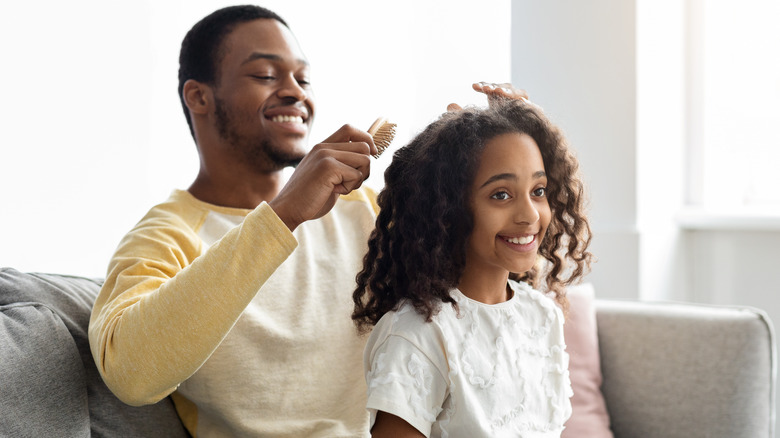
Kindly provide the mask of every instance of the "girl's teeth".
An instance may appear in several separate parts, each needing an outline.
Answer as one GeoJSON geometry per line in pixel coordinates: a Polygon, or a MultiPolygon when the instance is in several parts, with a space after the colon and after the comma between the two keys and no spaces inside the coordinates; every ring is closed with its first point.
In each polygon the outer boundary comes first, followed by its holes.
{"type": "Polygon", "coordinates": [[[278,116],[274,116],[271,120],[274,122],[283,123],[303,123],[303,119],[299,116],[277,115],[278,116]]]}
{"type": "Polygon", "coordinates": [[[534,238],[533,234],[532,236],[518,237],[509,238],[505,239],[506,241],[510,243],[524,245],[532,242],[534,238]]]}

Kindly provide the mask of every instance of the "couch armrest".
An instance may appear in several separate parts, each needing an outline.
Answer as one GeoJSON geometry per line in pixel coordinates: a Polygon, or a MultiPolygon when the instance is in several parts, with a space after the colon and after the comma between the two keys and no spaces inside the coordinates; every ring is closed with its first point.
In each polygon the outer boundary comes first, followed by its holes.
{"type": "Polygon", "coordinates": [[[723,307],[693,304],[628,302],[597,300],[597,319],[603,381],[602,391],[607,404],[615,438],[636,437],[774,437],[776,360],[775,344],[772,324],[764,312],[750,307],[723,307]]]}
{"type": "Polygon", "coordinates": [[[59,317],[50,309],[42,305],[33,303],[20,303],[0,306],[0,436],[33,437],[51,436],[90,437],[90,427],[85,373],[78,350],[69,332],[59,317]]]}
{"type": "Polygon", "coordinates": [[[134,407],[125,404],[113,395],[102,380],[90,352],[87,333],[91,308],[100,288],[100,281],[74,276],[40,273],[23,273],[10,268],[0,268],[0,436],[48,436],[147,437],[151,436],[182,437],[188,436],[177,414],[171,398],[167,398],[154,405],[134,407]],[[18,402],[23,399],[37,411],[18,402]],[[13,406],[15,410],[3,409],[7,406],[13,406]],[[47,421],[38,420],[42,415],[47,421]]]}

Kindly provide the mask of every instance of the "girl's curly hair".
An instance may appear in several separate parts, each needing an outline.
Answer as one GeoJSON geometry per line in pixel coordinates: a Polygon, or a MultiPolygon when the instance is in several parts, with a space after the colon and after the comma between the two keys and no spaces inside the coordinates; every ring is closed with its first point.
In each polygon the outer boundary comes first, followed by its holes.
{"type": "Polygon", "coordinates": [[[406,300],[429,321],[443,303],[457,304],[449,292],[457,286],[465,265],[467,241],[473,227],[473,218],[469,207],[470,189],[485,144],[494,137],[509,133],[524,133],[533,138],[540,149],[548,179],[547,193],[552,219],[538,252],[547,263],[537,263],[537,267],[526,273],[512,273],[511,277],[555,294],[556,300],[566,309],[565,286],[581,277],[589,266],[592,256],[587,250],[592,235],[584,211],[584,188],[579,176],[578,164],[561,132],[534,105],[514,100],[501,100],[483,109],[470,108],[444,114],[393,155],[393,161],[385,172],[385,186],[378,196],[379,213],[375,229],[370,236],[362,270],[356,275],[357,287],[352,296],[355,306],[352,318],[362,333],[367,331],[386,313],[397,308],[401,301],[406,300]]]}

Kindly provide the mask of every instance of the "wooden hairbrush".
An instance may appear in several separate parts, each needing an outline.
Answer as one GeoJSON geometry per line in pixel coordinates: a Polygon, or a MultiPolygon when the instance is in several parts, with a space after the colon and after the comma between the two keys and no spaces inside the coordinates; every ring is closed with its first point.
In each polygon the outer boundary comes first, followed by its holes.
{"type": "Polygon", "coordinates": [[[368,132],[372,137],[377,148],[377,153],[373,155],[377,159],[390,145],[396,133],[396,124],[389,122],[385,117],[378,117],[368,130],[368,132]]]}

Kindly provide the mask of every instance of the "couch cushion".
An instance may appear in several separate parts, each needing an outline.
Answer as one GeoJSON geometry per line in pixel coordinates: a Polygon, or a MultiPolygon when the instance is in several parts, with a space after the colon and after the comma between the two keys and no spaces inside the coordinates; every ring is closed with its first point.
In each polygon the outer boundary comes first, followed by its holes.
{"type": "Polygon", "coordinates": [[[567,288],[567,295],[570,305],[564,328],[565,341],[570,358],[569,369],[573,393],[572,402],[572,415],[565,425],[566,427],[561,435],[562,438],[576,438],[580,437],[597,438],[612,438],[613,434],[610,428],[610,420],[605,401],[601,391],[602,378],[594,299],[595,293],[592,284],[583,284],[567,288]]]}
{"type": "MultiPolygon", "coordinates": [[[[18,324],[36,324],[29,329],[46,338],[43,344],[31,341],[24,348],[14,352],[15,355],[25,355],[25,362],[37,363],[46,368],[45,373],[57,376],[66,358],[60,350],[68,350],[59,339],[65,329],[71,337],[70,354],[76,353],[80,357],[82,368],[80,372],[85,376],[89,418],[92,437],[144,437],[153,436],[184,437],[188,436],[177,416],[173,404],[169,398],[151,406],[131,407],[118,400],[104,384],[94,363],[90,350],[87,332],[92,305],[101,286],[101,281],[78,277],[53,274],[25,273],[3,267],[0,271],[0,306],[29,305],[41,312],[46,308],[52,315],[47,319],[41,317],[22,320],[18,324]],[[40,345],[54,344],[60,348],[46,350],[40,345]],[[58,318],[61,325],[58,330],[54,330],[58,318]],[[43,333],[52,333],[50,337],[43,333]]],[[[28,387],[27,398],[44,404],[52,402],[53,395],[43,390],[38,376],[28,374],[28,378],[17,387],[28,387]]],[[[3,331],[0,345],[5,344],[8,333],[3,331]]],[[[1,398],[2,403],[6,403],[5,386],[1,398]]],[[[79,436],[67,434],[51,434],[50,436],[79,436]]],[[[71,417],[70,421],[79,422],[83,419],[71,417]]],[[[79,397],[78,393],[72,393],[71,398],[79,397]]],[[[17,333],[23,327],[15,325],[17,333]]],[[[56,403],[56,409],[60,408],[62,403],[56,403]]],[[[27,423],[26,417],[21,420],[27,423]]]]}

